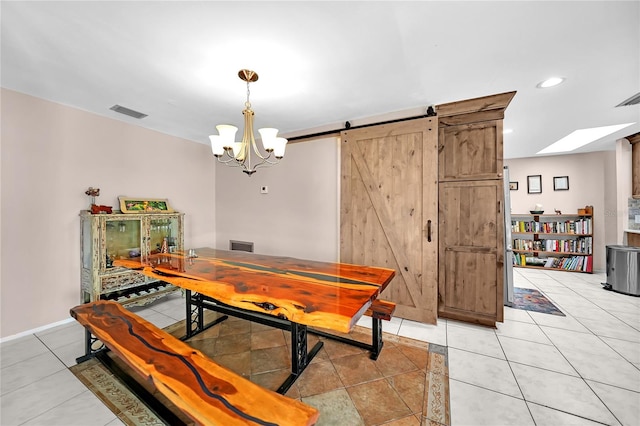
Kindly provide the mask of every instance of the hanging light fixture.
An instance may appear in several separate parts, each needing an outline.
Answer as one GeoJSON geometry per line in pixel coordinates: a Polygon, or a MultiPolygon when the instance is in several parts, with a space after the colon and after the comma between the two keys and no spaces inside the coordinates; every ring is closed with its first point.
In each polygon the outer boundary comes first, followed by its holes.
{"type": "Polygon", "coordinates": [[[243,112],[244,118],[244,128],[243,139],[239,142],[234,141],[238,128],[231,125],[216,125],[219,135],[209,135],[213,154],[218,161],[228,166],[241,167],[243,172],[250,176],[254,173],[258,167],[277,164],[284,156],[287,140],[281,137],[277,137],[278,129],[272,128],[262,128],[258,130],[261,136],[263,147],[267,154],[262,154],[256,144],[253,131],[253,119],[254,113],[251,108],[249,84],[258,80],[258,73],[243,68],[238,74],[239,78],[247,83],[247,98],[243,112]],[[252,150],[256,157],[256,162],[252,163],[252,150]]]}

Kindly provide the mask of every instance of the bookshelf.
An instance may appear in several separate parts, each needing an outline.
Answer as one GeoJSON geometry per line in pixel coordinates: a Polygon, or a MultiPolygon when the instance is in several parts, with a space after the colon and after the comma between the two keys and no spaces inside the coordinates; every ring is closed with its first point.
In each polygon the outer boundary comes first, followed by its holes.
{"type": "Polygon", "coordinates": [[[587,214],[538,214],[512,214],[511,226],[514,267],[560,270],[572,272],[593,273],[593,214],[587,214]]]}

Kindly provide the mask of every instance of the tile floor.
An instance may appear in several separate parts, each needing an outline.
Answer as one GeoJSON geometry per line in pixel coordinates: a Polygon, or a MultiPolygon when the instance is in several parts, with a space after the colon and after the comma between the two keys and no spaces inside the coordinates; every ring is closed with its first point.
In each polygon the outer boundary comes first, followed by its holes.
{"type": "MultiPolygon", "coordinates": [[[[397,318],[383,325],[386,332],[447,346],[449,358],[451,425],[640,425],[640,298],[603,291],[600,284],[606,278],[601,274],[580,274],[515,268],[515,286],[539,289],[567,315],[563,317],[505,308],[505,322],[492,329],[441,319],[435,327],[397,318]]],[[[66,369],[83,350],[83,329],[74,322],[1,344],[0,424],[4,426],[21,425],[119,425],[118,419],[66,369]]],[[[184,318],[183,301],[175,295],[160,302],[137,310],[139,314],[163,328],[184,318]]]]}

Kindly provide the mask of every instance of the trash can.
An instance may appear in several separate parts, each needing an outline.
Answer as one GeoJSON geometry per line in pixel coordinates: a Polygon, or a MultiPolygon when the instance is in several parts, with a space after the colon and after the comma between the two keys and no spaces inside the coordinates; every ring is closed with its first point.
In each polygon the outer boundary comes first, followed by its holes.
{"type": "Polygon", "coordinates": [[[640,296],[640,276],[638,271],[640,263],[640,248],[620,245],[608,245],[606,248],[606,271],[607,281],[603,288],[625,294],[636,296],[640,296]]]}

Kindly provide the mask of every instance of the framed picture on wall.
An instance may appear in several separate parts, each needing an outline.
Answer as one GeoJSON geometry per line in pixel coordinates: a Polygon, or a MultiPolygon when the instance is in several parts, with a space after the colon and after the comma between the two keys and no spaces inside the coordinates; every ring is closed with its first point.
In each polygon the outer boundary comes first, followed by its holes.
{"type": "Polygon", "coordinates": [[[569,190],[569,181],[568,176],[562,176],[558,177],[554,177],[554,191],[569,190]]]}
{"type": "Polygon", "coordinates": [[[528,193],[530,194],[534,194],[541,193],[542,191],[541,179],[541,175],[531,175],[527,176],[527,185],[528,193]]]}
{"type": "Polygon", "coordinates": [[[518,182],[516,181],[512,182],[509,182],[509,189],[513,191],[517,191],[518,189],[518,182]]]}

